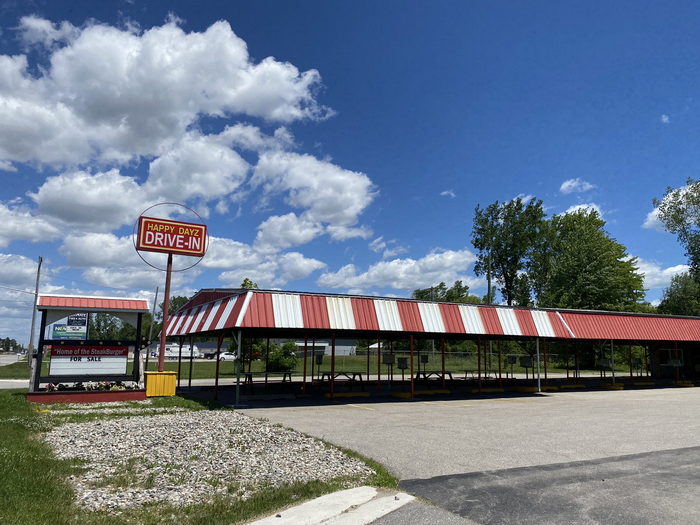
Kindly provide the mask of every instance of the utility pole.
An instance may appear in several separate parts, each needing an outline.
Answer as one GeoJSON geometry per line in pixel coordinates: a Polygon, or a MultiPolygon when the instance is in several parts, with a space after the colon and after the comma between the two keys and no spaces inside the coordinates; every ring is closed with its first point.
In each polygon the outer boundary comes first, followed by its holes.
{"type": "Polygon", "coordinates": [[[43,260],[40,255],[38,258],[38,263],[36,279],[33,308],[32,313],[31,328],[29,341],[28,348],[28,366],[31,367],[32,365],[33,352],[34,348],[35,326],[35,323],[38,299],[38,295],[40,278],[40,273],[43,260]]]}

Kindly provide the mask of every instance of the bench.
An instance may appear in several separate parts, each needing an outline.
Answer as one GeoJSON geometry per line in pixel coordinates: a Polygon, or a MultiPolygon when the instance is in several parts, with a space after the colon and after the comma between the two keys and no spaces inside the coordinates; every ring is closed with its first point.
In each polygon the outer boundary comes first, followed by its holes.
{"type": "Polygon", "coordinates": [[[266,372],[262,372],[244,372],[244,384],[253,384],[253,377],[264,377],[267,382],[269,376],[282,376],[282,382],[292,381],[292,371],[266,372]]]}
{"type": "Polygon", "coordinates": [[[453,378],[452,373],[449,371],[441,372],[443,371],[417,371],[415,378],[418,379],[422,378],[427,380],[433,377],[440,379],[446,379],[447,376],[451,381],[453,378]]]}

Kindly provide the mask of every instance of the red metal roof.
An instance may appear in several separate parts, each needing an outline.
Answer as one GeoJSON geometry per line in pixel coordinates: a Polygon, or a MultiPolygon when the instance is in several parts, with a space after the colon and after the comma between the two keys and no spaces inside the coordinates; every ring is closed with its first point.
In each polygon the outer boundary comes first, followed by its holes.
{"type": "Polygon", "coordinates": [[[79,296],[43,295],[39,295],[37,306],[38,310],[79,310],[85,312],[101,311],[124,312],[148,312],[148,302],[144,299],[79,296]]]}
{"type": "Polygon", "coordinates": [[[217,331],[223,329],[252,328],[361,331],[368,332],[410,333],[499,336],[512,337],[636,341],[700,341],[700,318],[687,318],[653,315],[516,308],[497,306],[434,303],[413,300],[252,290],[232,290],[224,297],[224,290],[205,290],[196,296],[172,318],[167,331],[169,337],[217,331]],[[208,302],[202,298],[216,299],[208,302]]]}

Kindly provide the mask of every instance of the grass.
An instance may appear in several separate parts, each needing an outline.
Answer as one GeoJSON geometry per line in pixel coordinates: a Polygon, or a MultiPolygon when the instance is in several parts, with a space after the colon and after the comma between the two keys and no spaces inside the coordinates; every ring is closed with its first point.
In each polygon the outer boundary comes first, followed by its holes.
{"type": "Polygon", "coordinates": [[[0,379],[29,379],[30,371],[26,360],[22,360],[11,364],[0,366],[0,379]]]}
{"type": "MultiPolygon", "coordinates": [[[[123,417],[125,415],[100,414],[100,408],[96,407],[93,414],[72,414],[67,417],[55,415],[50,406],[46,409],[25,401],[25,390],[0,390],[0,426],[3,430],[0,451],[0,522],[16,525],[54,525],[73,524],[100,525],[163,524],[176,522],[186,524],[234,524],[272,513],[284,507],[337,490],[357,485],[359,480],[343,479],[289,485],[261,490],[245,501],[220,496],[211,502],[185,507],[175,507],[163,504],[149,505],[115,514],[87,511],[75,505],[75,495],[68,481],[69,476],[81,472],[81,462],[56,459],[47,445],[39,438],[42,432],[66,421],[83,421],[99,418],[123,417]]],[[[165,398],[152,398],[150,406],[157,408],[177,407],[198,410],[219,408],[212,404],[177,396],[165,398]]],[[[397,480],[380,465],[346,449],[347,454],[364,460],[376,473],[369,483],[376,486],[396,488],[397,480]]],[[[138,480],[134,473],[135,465],[127,460],[124,471],[108,481],[123,486],[146,487],[150,480],[138,480]]],[[[138,413],[137,402],[125,405],[134,407],[134,413],[138,413]]]]}

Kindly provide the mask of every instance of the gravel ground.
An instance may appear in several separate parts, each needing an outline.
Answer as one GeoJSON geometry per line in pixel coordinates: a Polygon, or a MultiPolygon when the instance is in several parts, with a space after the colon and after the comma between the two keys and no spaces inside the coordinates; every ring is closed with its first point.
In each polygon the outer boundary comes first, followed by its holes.
{"type": "Polygon", "coordinates": [[[233,411],[220,410],[124,417],[80,423],[68,423],[57,427],[46,434],[45,438],[59,458],[73,458],[85,461],[85,472],[70,479],[76,487],[78,504],[93,510],[106,510],[114,512],[152,502],[162,502],[179,506],[200,503],[217,496],[248,497],[262,487],[316,480],[325,481],[341,477],[356,477],[360,482],[374,473],[365,464],[318,440],[260,419],[252,418],[233,411]]]}

